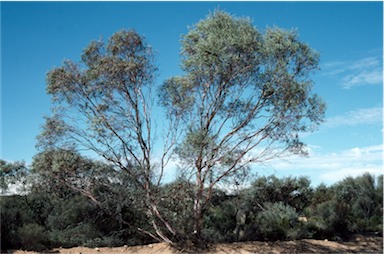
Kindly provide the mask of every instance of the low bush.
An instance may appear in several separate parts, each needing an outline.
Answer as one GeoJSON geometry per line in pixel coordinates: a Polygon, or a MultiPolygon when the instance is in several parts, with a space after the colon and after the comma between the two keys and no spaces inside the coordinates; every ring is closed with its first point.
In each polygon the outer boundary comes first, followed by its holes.
{"type": "Polygon", "coordinates": [[[47,233],[43,227],[37,224],[33,223],[34,224],[27,224],[23,226],[18,229],[18,234],[20,238],[23,248],[27,250],[39,251],[43,251],[44,250],[49,246],[49,242],[47,239],[47,233]]]}
{"type": "Polygon", "coordinates": [[[290,239],[291,240],[296,239],[300,237],[300,229],[301,225],[298,219],[298,214],[294,208],[281,202],[276,203],[264,203],[264,210],[257,214],[256,219],[256,224],[258,228],[258,234],[260,238],[267,240],[286,240],[290,239]]]}

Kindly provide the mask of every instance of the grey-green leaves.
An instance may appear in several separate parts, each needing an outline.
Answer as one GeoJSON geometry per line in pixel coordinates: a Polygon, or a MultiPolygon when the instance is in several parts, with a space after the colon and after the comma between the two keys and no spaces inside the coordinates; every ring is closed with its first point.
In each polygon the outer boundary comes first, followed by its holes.
{"type": "Polygon", "coordinates": [[[235,18],[225,12],[219,11],[215,11],[214,13],[198,23],[183,36],[182,43],[182,55],[183,57],[182,66],[184,70],[193,74],[202,75],[220,75],[226,79],[231,80],[242,74],[253,71],[252,67],[258,65],[258,58],[256,57],[261,46],[261,37],[258,31],[252,25],[251,20],[244,18],[235,18]]]}

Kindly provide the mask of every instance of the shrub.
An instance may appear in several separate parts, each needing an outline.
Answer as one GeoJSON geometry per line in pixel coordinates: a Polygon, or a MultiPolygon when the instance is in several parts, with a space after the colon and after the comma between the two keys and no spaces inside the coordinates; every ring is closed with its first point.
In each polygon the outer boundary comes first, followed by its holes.
{"type": "Polygon", "coordinates": [[[47,239],[47,234],[45,231],[44,227],[34,223],[30,224],[27,224],[23,226],[18,229],[18,234],[20,238],[23,248],[27,250],[41,251],[45,249],[48,244],[47,239]]]}
{"type": "MultiPolygon", "coordinates": [[[[191,183],[182,179],[178,179],[175,181],[167,184],[163,186],[160,190],[159,205],[159,209],[161,212],[179,233],[178,238],[173,240],[177,242],[182,242],[188,240],[192,237],[193,227],[193,220],[191,219],[193,215],[193,210],[194,200],[193,187],[191,183]]],[[[142,224],[145,226],[145,223],[142,224]]]]}
{"type": "Polygon", "coordinates": [[[301,225],[298,220],[298,215],[296,211],[292,206],[286,205],[282,202],[275,203],[265,203],[264,206],[265,209],[261,212],[257,214],[256,219],[257,224],[259,236],[264,239],[273,240],[279,240],[296,239],[300,237],[301,231],[301,225]]]}
{"type": "Polygon", "coordinates": [[[58,245],[65,247],[72,247],[85,245],[89,241],[95,238],[99,238],[100,234],[94,225],[87,223],[82,223],[78,225],[71,225],[71,227],[66,229],[57,230],[53,230],[50,235],[53,242],[58,245]]]}
{"type": "Polygon", "coordinates": [[[312,194],[313,192],[310,186],[310,180],[305,177],[294,178],[290,177],[284,178],[278,178],[272,175],[267,177],[259,177],[253,182],[251,187],[248,192],[244,194],[249,203],[254,206],[267,202],[273,203],[282,202],[296,209],[296,211],[301,212],[309,205],[312,199],[312,194]]]}
{"type": "Polygon", "coordinates": [[[89,239],[86,242],[85,240],[84,246],[87,247],[91,248],[100,247],[113,247],[122,246],[126,244],[126,242],[121,239],[111,236],[105,236],[100,238],[100,237],[89,239]]]}
{"type": "MultiPolygon", "coordinates": [[[[226,242],[235,240],[236,235],[233,232],[236,227],[236,205],[234,201],[230,198],[225,196],[225,194],[222,194],[225,200],[221,200],[218,204],[209,206],[208,210],[205,216],[205,226],[202,233],[205,240],[211,242],[226,242]]],[[[212,199],[215,201],[216,196],[212,199]]]]}
{"type": "Polygon", "coordinates": [[[17,249],[21,247],[20,239],[17,233],[18,228],[22,226],[23,222],[24,222],[25,212],[27,208],[22,201],[22,198],[18,196],[0,196],[1,215],[0,219],[1,223],[1,250],[13,249],[17,249]]]}

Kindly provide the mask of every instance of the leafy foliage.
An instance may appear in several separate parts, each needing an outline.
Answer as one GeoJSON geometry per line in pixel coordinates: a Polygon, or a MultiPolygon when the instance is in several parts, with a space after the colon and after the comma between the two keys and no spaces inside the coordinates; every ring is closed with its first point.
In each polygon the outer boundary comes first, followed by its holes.
{"type": "Polygon", "coordinates": [[[248,201],[252,206],[257,207],[262,204],[267,202],[272,203],[283,202],[288,205],[294,208],[299,213],[303,212],[305,207],[306,207],[310,204],[313,193],[310,184],[310,180],[305,177],[296,178],[290,177],[280,179],[274,176],[270,176],[266,177],[261,177],[254,181],[248,193],[244,193],[247,197],[248,201]]]}
{"type": "Polygon", "coordinates": [[[161,209],[172,225],[177,229],[179,233],[177,241],[180,242],[185,242],[190,239],[193,232],[193,223],[191,219],[192,215],[193,201],[193,185],[189,182],[183,179],[178,179],[173,182],[164,185],[161,189],[159,196],[160,201],[159,205],[161,209]]]}
{"type": "MultiPolygon", "coordinates": [[[[12,162],[14,163],[4,161],[0,159],[0,186],[1,194],[5,194],[6,192],[10,191],[9,189],[10,185],[16,187],[15,184],[18,183],[22,186],[22,182],[26,180],[25,178],[27,174],[27,168],[24,162],[12,162]]],[[[19,185],[19,189],[21,188],[19,185]]]]}
{"type": "MultiPolygon", "coordinates": [[[[104,229],[108,232],[114,231],[116,227],[133,229],[142,226],[142,222],[146,220],[145,203],[142,198],[144,194],[143,189],[138,189],[135,181],[127,174],[120,170],[116,170],[111,166],[105,163],[85,158],[75,151],[59,149],[42,152],[35,156],[32,166],[33,172],[35,172],[42,181],[36,183],[36,187],[45,190],[49,190],[52,196],[66,201],[60,203],[53,212],[59,213],[64,212],[68,215],[74,215],[74,213],[83,213],[78,217],[89,217],[100,218],[99,223],[104,224],[104,229]],[[76,194],[80,194],[92,202],[91,203],[79,198],[76,194]],[[76,203],[83,203],[80,209],[76,208],[76,203]],[[73,206],[73,209],[65,211],[66,208],[73,206]],[[68,200],[72,205],[66,204],[68,200]],[[105,221],[108,217],[109,222],[105,221]],[[60,208],[63,204],[64,208],[60,208]],[[139,226],[136,222],[140,222],[139,226]]],[[[69,218],[60,218],[58,214],[54,219],[50,218],[51,223],[57,231],[67,234],[64,229],[68,227],[76,226],[83,221],[69,218]],[[68,223],[60,227],[62,221],[68,223]]],[[[90,227],[85,221],[81,228],[90,227]]],[[[68,240],[68,244],[73,244],[72,240],[68,240]]],[[[67,237],[74,237],[71,233],[67,237]]]]}
{"type": "Polygon", "coordinates": [[[35,224],[28,224],[24,225],[18,229],[18,236],[20,237],[21,241],[21,245],[27,250],[34,250],[41,251],[45,249],[46,249],[47,241],[46,234],[44,227],[40,225],[33,223],[35,224]]]}
{"type": "Polygon", "coordinates": [[[371,175],[367,173],[355,178],[349,177],[331,187],[328,191],[327,189],[329,199],[321,200],[311,206],[310,211],[313,217],[310,222],[317,232],[319,237],[329,237],[335,235],[345,237],[351,233],[374,232],[382,233],[383,227],[383,202],[381,199],[383,196],[382,185],[382,175],[377,180],[371,175]]]}
{"type": "Polygon", "coordinates": [[[230,196],[220,190],[216,190],[213,195],[213,197],[207,209],[209,209],[205,215],[205,220],[203,232],[203,237],[205,241],[214,243],[217,242],[227,242],[231,241],[236,240],[236,236],[234,232],[237,223],[236,218],[237,211],[239,208],[239,200],[234,196],[230,195],[230,196]]]}
{"type": "Polygon", "coordinates": [[[292,206],[286,205],[282,202],[275,203],[264,203],[264,210],[257,214],[256,218],[256,222],[258,226],[258,232],[263,239],[276,240],[285,239],[283,240],[291,239],[295,239],[298,237],[293,233],[294,229],[298,223],[298,215],[296,211],[292,206]]]}

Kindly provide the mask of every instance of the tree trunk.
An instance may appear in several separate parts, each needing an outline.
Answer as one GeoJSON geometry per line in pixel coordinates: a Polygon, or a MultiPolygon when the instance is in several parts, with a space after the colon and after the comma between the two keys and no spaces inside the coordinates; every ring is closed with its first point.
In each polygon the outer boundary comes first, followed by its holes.
{"type": "Polygon", "coordinates": [[[202,238],[203,220],[202,207],[201,198],[198,197],[198,195],[195,199],[194,204],[194,235],[193,240],[195,245],[196,243],[196,246],[200,246],[201,245],[203,240],[202,238]]]}
{"type": "Polygon", "coordinates": [[[202,181],[201,174],[201,170],[198,170],[196,180],[196,188],[194,202],[194,209],[193,213],[194,221],[194,234],[193,241],[196,247],[204,247],[204,242],[202,236],[202,230],[204,225],[203,214],[203,202],[204,182],[202,181]]]}

